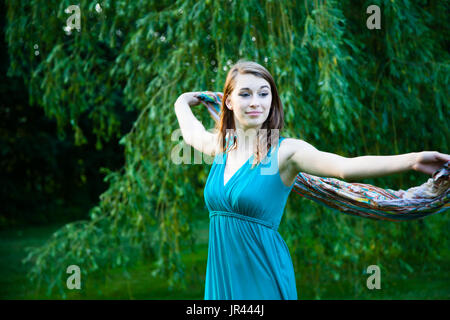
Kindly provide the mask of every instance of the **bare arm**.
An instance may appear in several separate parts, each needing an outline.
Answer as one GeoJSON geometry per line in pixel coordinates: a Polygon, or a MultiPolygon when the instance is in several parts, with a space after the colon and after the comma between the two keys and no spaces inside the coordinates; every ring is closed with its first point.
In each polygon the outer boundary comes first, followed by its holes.
{"type": "Polygon", "coordinates": [[[413,170],[431,175],[448,161],[450,161],[450,155],[441,153],[436,151],[429,151],[415,152],[397,155],[379,156],[375,156],[369,155],[350,158],[345,157],[331,153],[319,151],[313,146],[303,140],[295,139],[287,139],[288,168],[293,179],[298,172],[304,172],[313,175],[324,177],[332,177],[344,180],[358,180],[367,178],[378,177],[413,170]]]}
{"type": "Polygon", "coordinates": [[[181,95],[177,100],[174,105],[175,112],[179,123],[183,138],[185,142],[203,153],[213,156],[216,154],[218,144],[217,143],[217,135],[207,131],[203,125],[194,115],[191,110],[191,106],[196,105],[200,103],[198,99],[194,97],[195,92],[189,92],[181,95]]]}
{"type": "Polygon", "coordinates": [[[293,169],[299,172],[303,172],[317,176],[337,178],[344,180],[357,180],[374,177],[378,177],[410,170],[412,169],[417,160],[417,153],[412,153],[389,156],[363,156],[351,158],[344,157],[336,154],[320,151],[310,144],[302,140],[294,139],[290,139],[290,151],[292,155],[289,160],[293,169]]]}
{"type": "Polygon", "coordinates": [[[357,180],[366,178],[379,177],[392,174],[399,173],[410,170],[412,170],[413,166],[416,162],[418,153],[410,153],[397,155],[379,156],[372,156],[370,155],[351,158],[347,158],[344,164],[344,179],[351,180],[357,180]]]}
{"type": "Polygon", "coordinates": [[[288,158],[287,163],[292,179],[300,172],[323,177],[329,177],[343,179],[344,169],[344,164],[347,158],[343,157],[339,155],[318,150],[310,144],[302,140],[288,138],[286,142],[288,158]]]}

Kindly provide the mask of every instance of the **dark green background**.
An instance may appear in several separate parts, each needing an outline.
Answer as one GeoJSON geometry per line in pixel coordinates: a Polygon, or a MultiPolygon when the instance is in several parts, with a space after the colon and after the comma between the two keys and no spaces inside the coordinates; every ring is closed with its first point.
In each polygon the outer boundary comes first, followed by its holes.
{"type": "MultiPolygon", "coordinates": [[[[169,154],[181,141],[170,137],[179,126],[172,106],[182,92],[207,90],[222,91],[227,71],[241,57],[265,65],[275,78],[285,112],[284,136],[303,139],[321,150],[348,157],[397,154],[429,150],[449,153],[449,54],[448,1],[185,1],[100,1],[102,12],[96,12],[95,2],[81,1],[81,31],[66,35],[63,28],[69,15],[64,12],[71,1],[1,1],[1,30],[0,171],[0,262],[0,298],[47,298],[202,299],[207,253],[208,217],[202,194],[210,165],[174,165],[169,154]],[[81,265],[83,290],[72,292],[65,287],[67,265],[81,265]],[[381,7],[381,30],[368,30],[366,8],[373,3],[381,7]]],[[[291,194],[279,231],[288,245],[294,262],[299,299],[449,299],[449,221],[445,212],[422,220],[398,223],[368,220],[345,215],[291,194]],[[382,269],[382,289],[375,292],[366,288],[364,270],[373,263],[382,269]]],[[[404,189],[424,183],[429,177],[413,171],[385,177],[360,181],[385,188],[404,189]]],[[[208,129],[215,124],[201,105],[193,111],[208,129]]]]}

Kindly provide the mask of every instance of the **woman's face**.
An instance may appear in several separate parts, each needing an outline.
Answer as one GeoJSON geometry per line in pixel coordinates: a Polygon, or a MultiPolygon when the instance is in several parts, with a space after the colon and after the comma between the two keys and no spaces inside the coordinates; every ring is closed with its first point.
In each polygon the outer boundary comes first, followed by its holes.
{"type": "Polygon", "coordinates": [[[238,74],[236,77],[236,85],[233,91],[226,101],[227,106],[233,111],[236,128],[246,130],[250,128],[259,129],[267,118],[269,114],[272,100],[271,88],[269,82],[262,78],[255,76],[252,74],[238,74]]]}

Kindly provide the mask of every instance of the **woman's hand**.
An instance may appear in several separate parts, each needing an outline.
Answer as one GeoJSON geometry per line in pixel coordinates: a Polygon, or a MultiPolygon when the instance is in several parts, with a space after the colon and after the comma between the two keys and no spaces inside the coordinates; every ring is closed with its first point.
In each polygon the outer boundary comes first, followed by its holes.
{"type": "Polygon", "coordinates": [[[415,162],[412,167],[413,170],[421,172],[427,174],[431,176],[436,171],[440,169],[446,162],[450,161],[450,155],[437,152],[438,151],[424,151],[418,153],[415,162]]]}
{"type": "Polygon", "coordinates": [[[179,101],[183,101],[187,103],[188,103],[189,106],[195,106],[200,104],[201,103],[199,99],[196,96],[202,92],[186,92],[182,94],[181,94],[177,100],[177,102],[179,101]]]}

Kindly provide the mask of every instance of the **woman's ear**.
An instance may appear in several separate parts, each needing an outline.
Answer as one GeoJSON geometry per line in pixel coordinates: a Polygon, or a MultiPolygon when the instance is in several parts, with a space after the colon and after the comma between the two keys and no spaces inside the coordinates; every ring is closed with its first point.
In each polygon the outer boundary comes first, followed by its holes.
{"type": "Polygon", "coordinates": [[[230,105],[230,100],[228,97],[225,102],[226,107],[230,110],[232,110],[231,103],[230,105]]]}

